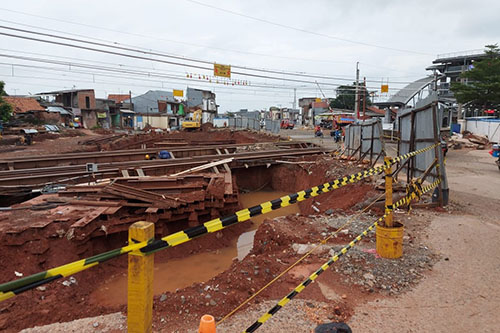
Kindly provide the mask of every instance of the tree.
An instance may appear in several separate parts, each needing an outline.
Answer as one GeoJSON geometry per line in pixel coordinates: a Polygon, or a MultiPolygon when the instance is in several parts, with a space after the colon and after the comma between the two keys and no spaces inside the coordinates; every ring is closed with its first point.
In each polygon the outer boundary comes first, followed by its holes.
{"type": "MultiPolygon", "coordinates": [[[[351,85],[344,85],[340,86],[336,89],[336,93],[337,97],[332,101],[330,103],[330,107],[335,108],[354,110],[355,106],[355,90],[356,84],[354,83],[351,85]]],[[[364,96],[366,96],[366,106],[372,105],[370,100],[368,91],[364,87],[360,86],[359,89],[360,110],[362,109],[364,96]]]]}
{"type": "Polygon", "coordinates": [[[451,88],[458,102],[463,104],[467,103],[469,108],[474,109],[500,109],[500,50],[497,44],[494,45],[485,45],[485,51],[486,57],[479,61],[474,62],[472,69],[461,74],[461,77],[467,82],[463,83],[457,82],[452,83],[451,88]]]}
{"type": "Polygon", "coordinates": [[[5,83],[2,81],[0,81],[0,119],[4,122],[8,121],[11,118],[13,110],[11,105],[5,101],[2,97],[4,96],[8,96],[4,89],[5,83]]]}

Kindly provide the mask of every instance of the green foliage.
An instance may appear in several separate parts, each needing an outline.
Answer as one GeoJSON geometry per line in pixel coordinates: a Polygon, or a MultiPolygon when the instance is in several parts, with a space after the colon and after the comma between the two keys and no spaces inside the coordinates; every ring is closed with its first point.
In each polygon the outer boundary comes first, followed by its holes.
{"type": "MultiPolygon", "coordinates": [[[[330,107],[335,108],[354,110],[355,106],[355,93],[356,89],[355,88],[356,84],[354,83],[351,85],[346,85],[340,86],[336,89],[336,93],[337,97],[332,101],[330,103],[330,107]]],[[[363,87],[359,87],[360,110],[362,109],[364,96],[366,96],[366,106],[372,105],[370,100],[368,91],[363,87]]]]}
{"type": "Polygon", "coordinates": [[[11,105],[5,101],[2,97],[4,96],[8,96],[4,89],[5,83],[2,81],[0,81],[0,119],[4,122],[8,121],[11,118],[13,110],[11,105]]]}
{"type": "Polygon", "coordinates": [[[468,81],[465,83],[452,82],[451,89],[459,103],[467,103],[470,109],[500,109],[500,48],[496,45],[485,45],[485,52],[487,57],[479,61],[474,62],[474,67],[469,71],[462,73],[461,77],[468,81]]]}

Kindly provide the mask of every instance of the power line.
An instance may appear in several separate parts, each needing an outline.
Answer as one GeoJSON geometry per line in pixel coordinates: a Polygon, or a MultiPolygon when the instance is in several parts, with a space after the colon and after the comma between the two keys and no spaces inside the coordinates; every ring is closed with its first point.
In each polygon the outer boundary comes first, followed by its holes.
{"type": "MultiPolygon", "coordinates": [[[[40,62],[67,67],[71,70],[49,67],[29,65],[14,63],[9,64],[23,67],[44,68],[54,71],[58,71],[78,73],[79,72],[70,69],[74,67],[95,70],[99,70],[116,73],[115,72],[146,77],[150,78],[151,77],[165,78],[180,81],[196,82],[206,84],[210,84],[216,87],[219,86],[204,80],[198,81],[194,81],[191,79],[187,79],[183,76],[175,76],[171,74],[167,74],[155,73],[159,71],[143,71],[131,70],[120,68],[115,68],[104,66],[98,66],[82,63],[68,62],[41,58],[37,58],[4,54],[0,53],[0,57],[5,57],[25,61],[40,62]]],[[[300,91],[315,90],[314,86],[294,86],[274,85],[270,85],[262,83],[257,83],[250,86],[229,85],[229,87],[238,88],[258,88],[291,90],[296,89],[300,91]]],[[[103,74],[102,72],[82,72],[86,74],[118,77],[115,75],[103,74]]],[[[367,86],[366,88],[373,89],[378,89],[378,87],[367,86]]],[[[354,89],[354,86],[346,86],[347,89],[354,89]]],[[[395,89],[393,90],[405,90],[405,88],[395,89]]],[[[341,86],[343,85],[337,85],[337,88],[341,86]]]]}
{"type": "MultiPolygon", "coordinates": [[[[12,34],[1,32],[0,31],[0,35],[16,38],[47,43],[55,45],[64,46],[81,49],[97,52],[120,56],[138,59],[143,60],[152,61],[174,65],[193,68],[210,71],[213,69],[205,67],[196,65],[181,63],[165,60],[156,59],[122,53],[83,46],[75,45],[61,42],[46,40],[38,38],[31,37],[12,34]]],[[[281,78],[264,75],[246,73],[236,72],[233,71],[233,73],[238,75],[262,78],[284,81],[313,84],[316,82],[287,78],[281,78]]],[[[322,85],[337,86],[334,84],[325,82],[321,82],[322,85]]]]}
{"type": "MultiPolygon", "coordinates": [[[[55,58],[75,60],[80,60],[91,63],[104,64],[108,65],[117,66],[121,70],[127,67],[133,68],[137,68],[141,70],[145,70],[148,75],[151,73],[151,68],[149,67],[134,66],[126,64],[120,64],[93,60],[77,58],[61,56],[57,56],[50,54],[36,53],[24,51],[5,49],[0,48],[0,51],[6,51],[16,53],[27,54],[55,58]]],[[[68,66],[78,66],[82,67],[80,63],[64,62],[66,63],[57,62],[46,59],[40,58],[23,58],[23,60],[36,61],[42,61],[49,63],[58,64],[68,66]]],[[[185,75],[187,72],[183,71],[163,70],[155,69],[153,70],[160,73],[165,72],[170,73],[181,73],[185,75]]],[[[303,86],[282,86],[283,88],[288,89],[293,89],[299,87],[305,87],[303,86]]],[[[391,82],[391,84],[408,84],[405,82],[391,82]]],[[[272,88],[277,88],[277,85],[265,85],[272,88]]],[[[4,56],[12,57],[18,59],[18,56],[10,56],[4,54],[4,56]]],[[[90,65],[85,64],[85,68],[89,68],[90,65]]],[[[257,86],[259,85],[253,84],[251,86],[257,86]]],[[[377,83],[380,81],[372,81],[377,83]]]]}
{"type": "MultiPolygon", "coordinates": [[[[205,65],[211,65],[214,63],[210,61],[196,59],[183,56],[173,55],[151,50],[148,51],[130,47],[117,46],[116,43],[112,45],[74,38],[23,29],[5,26],[0,26],[0,28],[26,33],[38,35],[51,38],[56,38],[74,42],[89,44],[91,45],[116,49],[123,51],[135,52],[137,53],[170,58],[204,64],[205,65]]],[[[231,65],[232,68],[237,68],[249,71],[254,71],[275,74],[284,75],[331,80],[352,81],[352,79],[338,77],[325,75],[313,74],[307,74],[303,72],[293,72],[281,70],[262,69],[236,65],[231,65]]],[[[237,71],[232,70],[233,74],[257,77],[263,77],[265,76],[237,71]]],[[[201,69],[200,66],[184,64],[184,66],[190,66],[201,69]]],[[[393,82],[396,83],[402,83],[407,84],[411,82],[393,82]]],[[[87,39],[92,37],[83,36],[87,39]]],[[[272,78],[277,80],[283,78],[272,78]]],[[[376,81],[368,80],[368,82],[374,82],[376,81]]],[[[209,68],[205,70],[212,70],[209,68]]],[[[108,40],[107,43],[111,43],[108,40]]]]}
{"type": "MultiPolygon", "coordinates": [[[[274,58],[295,60],[311,62],[318,63],[316,62],[331,63],[338,63],[351,64],[351,62],[345,61],[335,61],[320,59],[312,59],[293,57],[265,54],[253,52],[238,50],[224,48],[179,41],[155,37],[149,35],[134,33],[126,31],[107,28],[78,22],[54,18],[10,9],[0,8],[0,10],[23,15],[38,18],[80,26],[123,34],[133,36],[175,43],[183,45],[187,45],[202,48],[212,49],[222,51],[253,55],[274,58]]],[[[398,72],[406,73],[408,72],[390,68],[390,70],[398,72]]],[[[7,22],[11,22],[13,21],[1,20],[7,22]]],[[[373,67],[378,67],[373,65],[369,65],[373,67]]]]}
{"type": "Polygon", "coordinates": [[[422,52],[403,49],[388,47],[369,43],[358,41],[348,39],[329,35],[291,26],[280,23],[270,21],[260,18],[240,13],[208,4],[199,1],[193,0],[184,0],[186,1],[213,9],[253,20],[280,27],[309,34],[349,43],[362,45],[377,48],[400,52],[409,53],[428,56],[434,54],[424,53],[422,52]]]}
{"type": "MultiPolygon", "coordinates": [[[[37,66],[4,63],[0,62],[0,65],[11,67],[13,65],[17,67],[24,67],[41,69],[43,70],[30,70],[30,73],[49,73],[55,76],[61,76],[70,79],[74,76],[75,80],[80,80],[80,77],[63,74],[52,73],[53,70],[57,71],[68,72],[73,74],[92,75],[93,77],[93,81],[84,81],[91,83],[100,83],[94,80],[99,76],[121,79],[139,80],[142,82],[149,82],[161,84],[161,87],[155,86],[153,87],[160,89],[170,89],[163,85],[166,83],[172,86],[179,85],[178,83],[156,80],[149,80],[141,78],[128,77],[124,76],[97,73],[82,71],[73,71],[57,69],[51,67],[37,66]]],[[[255,95],[259,92],[259,95],[269,96],[263,93],[269,93],[276,96],[291,97],[293,93],[290,89],[289,93],[285,91],[277,92],[270,92],[269,90],[253,89],[254,93],[247,91],[243,92],[234,90],[234,89],[223,86],[213,90],[219,92],[221,91],[225,94],[255,95]]],[[[33,77],[18,75],[12,75],[12,77],[27,78],[35,78],[33,77]]],[[[108,83],[127,85],[127,82],[118,82],[114,81],[108,83]]],[[[197,81],[193,84],[197,86],[197,81]]],[[[53,78],[46,77],[49,79],[55,79],[53,78]]],[[[38,77],[36,79],[44,79],[38,77]]],[[[204,83],[203,81],[198,83],[204,83]]]]}

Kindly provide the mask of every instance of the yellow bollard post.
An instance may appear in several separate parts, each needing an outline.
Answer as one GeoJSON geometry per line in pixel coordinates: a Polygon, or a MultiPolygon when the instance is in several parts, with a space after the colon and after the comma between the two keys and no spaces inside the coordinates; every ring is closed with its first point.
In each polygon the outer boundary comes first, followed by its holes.
{"type": "MultiPolygon", "coordinates": [[[[393,214],[390,212],[393,208],[393,203],[392,180],[392,167],[390,167],[385,170],[385,211],[386,215],[385,220],[385,227],[389,228],[393,227],[393,214]]],[[[390,163],[391,158],[387,156],[383,159],[386,164],[390,163]]]]}
{"type": "MultiPolygon", "coordinates": [[[[392,172],[392,168],[390,167],[385,170],[385,192],[386,196],[385,209],[385,226],[378,225],[376,228],[376,252],[383,258],[388,258],[393,259],[401,257],[403,252],[403,237],[404,227],[399,223],[394,223],[392,211],[393,211],[392,172]]],[[[390,162],[390,157],[385,157],[384,161],[386,164],[390,162]]]]}
{"type": "MultiPolygon", "coordinates": [[[[127,318],[128,332],[139,333],[152,332],[153,287],[154,254],[145,255],[138,251],[128,253],[128,275],[127,318]]],[[[147,241],[154,238],[154,224],[149,222],[141,222],[133,223],[129,229],[129,244],[137,242],[147,241]]]]}

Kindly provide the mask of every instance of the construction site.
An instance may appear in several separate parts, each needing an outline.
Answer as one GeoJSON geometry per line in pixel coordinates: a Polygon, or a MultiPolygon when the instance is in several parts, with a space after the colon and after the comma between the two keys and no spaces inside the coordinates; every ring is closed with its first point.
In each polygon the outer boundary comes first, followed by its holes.
{"type": "MultiPolygon", "coordinates": [[[[183,0],[173,4],[129,3],[99,4],[99,9],[65,2],[36,4],[23,0],[0,7],[9,16],[0,27],[2,44],[0,68],[0,332],[46,333],[65,332],[111,333],[192,332],[204,333],[251,332],[347,333],[358,332],[498,332],[500,297],[498,288],[500,223],[496,212],[500,203],[500,48],[477,28],[472,39],[453,29],[433,30],[420,22],[443,19],[412,3],[385,6],[321,3],[280,4],[183,0]],[[397,29],[376,30],[381,22],[393,22],[400,17],[397,29]]],[[[452,11],[453,1],[436,12],[449,14],[449,22],[464,22],[463,13],[452,11]]],[[[470,11],[487,21],[487,15],[472,7],[470,11]]]]}
{"type": "MultiPolygon", "coordinates": [[[[4,208],[0,214],[1,230],[1,281],[25,280],[25,285],[2,284],[1,331],[14,332],[36,326],[34,332],[71,331],[127,331],[127,308],[131,306],[127,255],[120,256],[74,275],[35,274],[87,258],[92,258],[127,246],[134,223],[144,221],[152,223],[154,240],[185,232],[193,240],[155,253],[149,294],[153,311],[151,324],[154,331],[194,331],[203,315],[212,313],[222,331],[234,331],[252,323],[256,316],[299,284],[330,258],[345,253],[343,247],[365,233],[364,238],[292,303],[285,316],[300,317],[301,324],[279,321],[283,331],[307,331],[324,322],[348,323],[359,315],[360,306],[409,292],[432,271],[435,264],[448,259],[427,244],[429,226],[432,220],[461,209],[457,203],[444,207],[425,193],[423,183],[407,182],[404,176],[390,185],[395,204],[399,200],[399,207],[389,213],[403,230],[386,254],[400,259],[385,259],[379,255],[376,235],[366,233],[376,221],[384,223],[388,213],[384,168],[393,164],[368,159],[369,154],[349,154],[339,145],[335,150],[313,140],[299,141],[290,137],[245,130],[211,129],[196,132],[182,131],[167,133],[146,132],[132,135],[83,131],[78,135],[54,135],[30,146],[5,147],[0,162],[0,192],[4,208]],[[216,220],[229,221],[235,211],[239,222],[207,234],[199,228],[216,220]],[[252,207],[265,207],[268,201],[270,212],[252,213],[252,207]],[[159,156],[167,150],[171,158],[146,159],[146,155],[159,156]],[[411,184],[419,184],[420,194],[411,194],[411,184]],[[321,195],[321,185],[332,184],[330,190],[321,195]],[[250,214],[245,220],[240,213],[249,207],[250,214]],[[231,311],[243,304],[235,316],[231,311]]],[[[397,151],[397,145],[382,139],[384,150],[397,151]]],[[[413,159],[392,154],[391,163],[413,159]]],[[[423,154],[434,153],[436,145],[427,145],[423,154]]],[[[419,177],[424,182],[434,164],[419,177]]]]}

